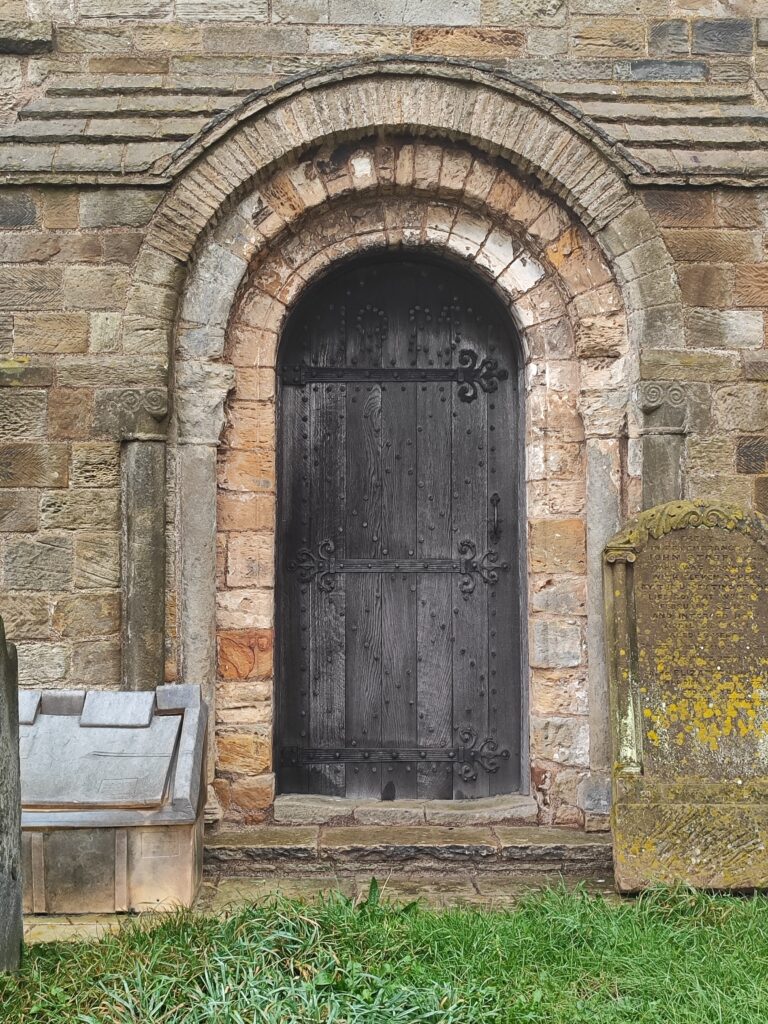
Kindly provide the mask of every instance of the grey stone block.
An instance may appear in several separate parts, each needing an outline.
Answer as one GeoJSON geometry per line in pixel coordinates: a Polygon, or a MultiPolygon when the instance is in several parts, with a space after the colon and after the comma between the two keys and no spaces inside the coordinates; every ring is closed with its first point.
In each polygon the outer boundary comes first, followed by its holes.
{"type": "Polygon", "coordinates": [[[617,61],[615,65],[616,79],[628,81],[705,81],[707,74],[707,64],[702,61],[685,60],[673,61],[640,59],[636,60],[617,61]]]}
{"type": "Polygon", "coordinates": [[[33,199],[28,193],[10,191],[0,197],[0,227],[18,227],[34,225],[37,219],[37,208],[33,199]]]}
{"type": "Polygon", "coordinates": [[[693,21],[692,54],[750,53],[753,46],[753,29],[751,19],[740,19],[718,18],[693,21]]]}
{"type": "Polygon", "coordinates": [[[4,562],[4,584],[7,589],[14,590],[43,591],[55,591],[66,589],[72,582],[72,540],[68,537],[39,535],[34,538],[9,539],[5,549],[4,562]]]}

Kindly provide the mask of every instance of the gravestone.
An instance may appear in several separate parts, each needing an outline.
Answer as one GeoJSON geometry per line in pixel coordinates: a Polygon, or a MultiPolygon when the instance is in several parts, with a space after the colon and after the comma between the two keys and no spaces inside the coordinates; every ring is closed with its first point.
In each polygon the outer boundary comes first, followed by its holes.
{"type": "Polygon", "coordinates": [[[604,553],[606,620],[614,752],[612,811],[616,880],[620,891],[637,891],[650,884],[682,881],[701,887],[739,890],[768,887],[768,520],[731,505],[698,500],[672,502],[643,512],[607,544],[604,553]]]}
{"type": "Polygon", "coordinates": [[[16,648],[6,641],[3,623],[0,617],[0,971],[12,971],[18,969],[22,940],[21,822],[19,763],[18,678],[16,648]]]}

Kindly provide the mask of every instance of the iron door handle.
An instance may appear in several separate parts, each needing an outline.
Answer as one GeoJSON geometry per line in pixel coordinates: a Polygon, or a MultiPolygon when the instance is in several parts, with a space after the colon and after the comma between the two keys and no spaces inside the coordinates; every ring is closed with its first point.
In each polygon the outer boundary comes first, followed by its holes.
{"type": "Polygon", "coordinates": [[[494,492],[490,498],[490,503],[492,507],[492,521],[490,524],[490,537],[493,541],[497,541],[501,535],[501,527],[499,517],[500,494],[494,492]]]}

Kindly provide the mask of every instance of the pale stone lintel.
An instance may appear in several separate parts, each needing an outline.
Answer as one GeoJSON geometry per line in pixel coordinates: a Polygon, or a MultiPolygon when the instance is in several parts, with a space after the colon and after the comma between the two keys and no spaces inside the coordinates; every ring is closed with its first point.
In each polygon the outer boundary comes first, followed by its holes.
{"type": "Polygon", "coordinates": [[[225,421],[224,404],[229,393],[235,387],[235,370],[230,364],[188,361],[179,364],[176,371],[177,398],[176,403],[176,417],[178,428],[178,442],[182,445],[218,445],[225,421]]]}

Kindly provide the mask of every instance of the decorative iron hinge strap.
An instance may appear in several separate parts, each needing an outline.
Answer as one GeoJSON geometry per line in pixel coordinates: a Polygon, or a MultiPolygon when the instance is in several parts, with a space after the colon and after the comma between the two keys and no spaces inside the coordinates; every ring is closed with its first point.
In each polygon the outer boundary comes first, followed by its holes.
{"type": "Polygon", "coordinates": [[[303,767],[328,764],[382,764],[437,762],[457,764],[461,777],[468,781],[476,779],[478,767],[490,774],[497,772],[500,766],[500,760],[509,760],[510,754],[508,749],[498,750],[498,741],[491,737],[487,737],[480,741],[476,731],[469,727],[465,727],[459,730],[461,745],[450,748],[422,747],[380,748],[342,747],[322,748],[284,747],[281,751],[282,765],[290,767],[303,767]]]}
{"type": "Polygon", "coordinates": [[[498,360],[489,358],[480,359],[477,353],[467,348],[459,352],[457,368],[446,367],[368,368],[353,366],[340,366],[336,367],[303,365],[285,366],[282,371],[282,380],[285,385],[303,387],[310,383],[365,383],[454,382],[459,384],[458,395],[463,402],[472,402],[478,396],[478,388],[487,394],[497,391],[499,382],[507,379],[509,375],[507,370],[498,366],[498,360]]]}
{"type": "Polygon", "coordinates": [[[496,566],[499,554],[494,550],[490,550],[478,558],[475,543],[465,539],[459,543],[459,558],[389,559],[368,559],[336,558],[334,544],[329,538],[318,544],[317,554],[308,548],[300,549],[295,560],[291,561],[288,566],[290,572],[297,573],[300,581],[307,583],[317,578],[319,588],[326,592],[334,591],[336,574],[357,573],[455,573],[463,576],[459,589],[466,597],[473,592],[478,578],[486,584],[498,582],[498,569],[508,569],[506,562],[496,566]]]}

